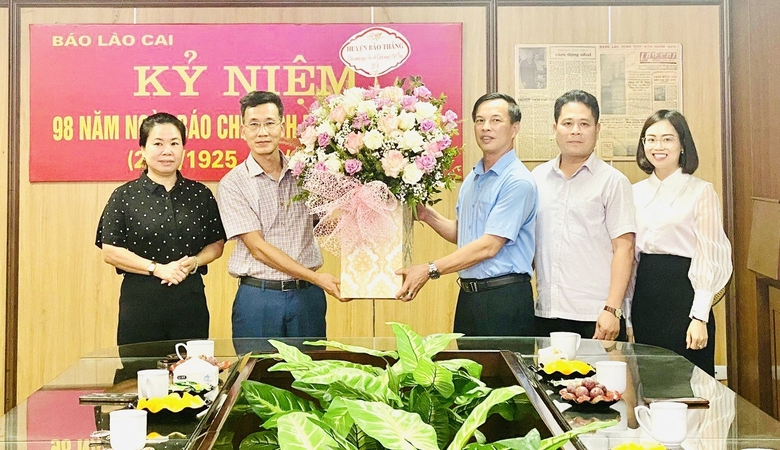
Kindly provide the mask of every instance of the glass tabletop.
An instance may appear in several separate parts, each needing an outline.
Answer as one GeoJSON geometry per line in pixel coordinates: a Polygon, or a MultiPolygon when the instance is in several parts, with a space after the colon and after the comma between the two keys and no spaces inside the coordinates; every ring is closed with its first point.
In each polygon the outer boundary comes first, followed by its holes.
{"type": "MultiPolygon", "coordinates": [[[[618,419],[616,426],[581,438],[581,444],[588,449],[610,449],[623,442],[644,442],[651,438],[638,427],[633,408],[655,398],[702,397],[709,400],[709,408],[688,410],[688,437],[681,447],[686,449],[763,447],[780,449],[780,423],[678,355],[660,348],[635,344],[583,340],[576,357],[591,364],[601,360],[622,360],[628,364],[630,382],[623,399],[605,411],[596,413],[565,411],[549,386],[540,382],[528,368],[536,363],[535,356],[539,349],[550,345],[549,338],[496,338],[461,338],[453,343],[451,350],[508,350],[516,354],[529,388],[536,391],[534,406],[540,413],[557,422],[564,429],[580,426],[594,420],[618,419]]],[[[156,367],[158,362],[174,355],[176,340],[123,346],[99,350],[86,355],[6,414],[0,425],[0,438],[7,448],[59,450],[86,450],[97,442],[89,436],[97,430],[108,429],[107,412],[112,408],[79,404],[79,395],[98,392],[136,392],[136,371],[156,367]]],[[[215,358],[234,361],[244,353],[275,351],[266,339],[215,339],[215,358]]],[[[190,421],[167,423],[156,432],[173,437],[165,444],[154,444],[156,448],[182,448],[198,425],[198,418],[190,421]]],[[[346,344],[385,350],[395,349],[395,337],[374,337],[370,338],[329,338],[346,344]]],[[[323,350],[303,345],[308,339],[280,338],[286,343],[307,350],[323,350]]]]}

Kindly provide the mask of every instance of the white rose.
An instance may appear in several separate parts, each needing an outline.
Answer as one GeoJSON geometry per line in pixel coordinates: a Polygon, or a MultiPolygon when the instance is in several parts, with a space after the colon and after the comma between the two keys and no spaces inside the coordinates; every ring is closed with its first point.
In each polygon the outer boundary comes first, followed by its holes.
{"type": "Polygon", "coordinates": [[[365,147],[371,150],[375,150],[381,147],[384,139],[384,135],[378,130],[370,130],[364,135],[363,140],[365,147]]]}
{"type": "Polygon", "coordinates": [[[399,103],[404,94],[404,90],[396,86],[390,86],[382,89],[380,96],[384,98],[388,99],[395,103],[399,103]]]}
{"type": "Polygon", "coordinates": [[[366,100],[359,103],[357,109],[358,112],[365,112],[369,118],[374,117],[377,112],[377,107],[376,103],[372,100],[366,100]]]}
{"type": "Polygon", "coordinates": [[[363,101],[363,95],[364,89],[356,87],[345,90],[342,95],[343,103],[344,107],[349,106],[354,110],[359,103],[363,101]]]}
{"type": "Polygon", "coordinates": [[[341,161],[336,157],[331,157],[323,161],[328,171],[333,174],[337,174],[341,173],[342,165],[341,161]]]}
{"type": "Polygon", "coordinates": [[[415,184],[419,182],[422,177],[424,173],[421,169],[419,169],[415,163],[410,163],[404,167],[403,172],[402,178],[405,183],[410,184],[415,184]]]}
{"type": "Polygon", "coordinates": [[[420,133],[414,130],[408,130],[403,133],[402,140],[402,147],[410,149],[417,147],[421,147],[424,143],[424,139],[420,133]]]}
{"type": "Polygon", "coordinates": [[[399,123],[398,127],[402,130],[408,130],[412,128],[415,124],[416,120],[414,114],[407,112],[402,112],[398,117],[399,123]]]}
{"type": "Polygon", "coordinates": [[[335,135],[336,131],[334,124],[328,121],[325,121],[316,127],[315,131],[318,136],[322,134],[326,134],[332,137],[335,135]]]}
{"type": "Polygon", "coordinates": [[[416,115],[419,121],[426,118],[432,118],[436,115],[437,111],[437,107],[431,103],[425,102],[417,102],[415,105],[416,111],[416,115]]]}

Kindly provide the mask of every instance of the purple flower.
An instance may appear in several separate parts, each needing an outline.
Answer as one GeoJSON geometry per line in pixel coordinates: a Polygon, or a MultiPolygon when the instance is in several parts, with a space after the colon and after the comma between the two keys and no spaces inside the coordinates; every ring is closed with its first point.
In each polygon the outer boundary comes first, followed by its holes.
{"type": "Polygon", "coordinates": [[[450,137],[446,135],[440,138],[437,142],[439,149],[440,150],[444,150],[450,147],[452,143],[452,141],[450,137]]]}
{"type": "Polygon", "coordinates": [[[315,164],[314,169],[316,170],[323,171],[327,171],[327,167],[323,161],[319,161],[315,164]]]}
{"type": "Polygon", "coordinates": [[[353,129],[359,130],[366,126],[370,124],[370,120],[365,112],[360,112],[354,117],[352,124],[353,129]]]}
{"type": "Polygon", "coordinates": [[[451,110],[448,110],[444,115],[444,122],[447,123],[453,123],[456,121],[458,117],[456,113],[451,110]]]}
{"type": "Polygon", "coordinates": [[[331,139],[331,138],[327,133],[323,133],[318,136],[318,143],[320,147],[325,147],[330,143],[331,139]]]}
{"type": "Polygon", "coordinates": [[[422,154],[416,158],[415,163],[418,168],[426,173],[430,173],[431,171],[435,169],[436,164],[436,160],[433,156],[426,154],[422,154]]]}
{"type": "Polygon", "coordinates": [[[432,94],[430,90],[426,87],[424,86],[419,86],[413,90],[413,93],[417,98],[426,100],[431,98],[432,94]]]}
{"type": "Polygon", "coordinates": [[[312,111],[314,111],[320,107],[320,105],[318,101],[314,101],[310,106],[309,109],[310,113],[312,111]]]}
{"type": "Polygon", "coordinates": [[[355,159],[349,159],[345,161],[345,165],[344,166],[345,170],[349,175],[353,175],[358,172],[362,169],[362,164],[359,160],[355,159]]]}
{"type": "Polygon", "coordinates": [[[313,115],[307,115],[304,119],[301,124],[304,128],[314,125],[316,122],[316,117],[313,115]]]}
{"type": "Polygon", "coordinates": [[[435,127],[436,125],[434,121],[430,119],[426,118],[421,121],[420,126],[420,130],[424,132],[428,132],[432,131],[435,127]]]}
{"type": "Polygon", "coordinates": [[[405,111],[414,111],[414,106],[418,100],[415,96],[405,95],[404,95],[401,100],[401,105],[405,111]]]}

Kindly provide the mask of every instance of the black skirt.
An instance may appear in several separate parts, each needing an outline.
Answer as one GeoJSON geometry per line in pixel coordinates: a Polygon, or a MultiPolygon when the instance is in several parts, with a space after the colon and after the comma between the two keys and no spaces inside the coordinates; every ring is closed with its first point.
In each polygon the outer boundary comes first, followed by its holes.
{"type": "Polygon", "coordinates": [[[671,350],[681,355],[714,377],[715,320],[711,311],[707,326],[708,338],[706,348],[699,350],[686,349],[686,334],[691,321],[689,317],[694,297],[694,291],[688,276],[692,259],[674,255],[641,254],[637,271],[635,291],[632,304],[631,317],[636,343],[653,345],[671,350]]]}

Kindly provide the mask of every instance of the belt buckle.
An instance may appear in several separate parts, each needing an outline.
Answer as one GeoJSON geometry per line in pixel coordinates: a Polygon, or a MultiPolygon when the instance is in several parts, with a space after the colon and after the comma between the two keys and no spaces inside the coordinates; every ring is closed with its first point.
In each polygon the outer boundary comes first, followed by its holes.
{"type": "Polygon", "coordinates": [[[293,288],[289,288],[287,287],[289,282],[292,281],[293,287],[294,285],[295,280],[284,280],[282,281],[281,282],[281,287],[280,291],[283,292],[291,290],[295,289],[293,288]]]}
{"type": "Polygon", "coordinates": [[[471,281],[467,283],[468,288],[470,292],[474,293],[478,292],[478,282],[476,281],[471,281]]]}

